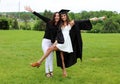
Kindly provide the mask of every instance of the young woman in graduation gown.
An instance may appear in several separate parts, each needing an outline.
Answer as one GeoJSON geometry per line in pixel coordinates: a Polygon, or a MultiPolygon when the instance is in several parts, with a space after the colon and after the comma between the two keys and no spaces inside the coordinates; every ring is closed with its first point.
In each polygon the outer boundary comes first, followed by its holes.
{"type": "MultiPolygon", "coordinates": [[[[46,28],[44,36],[42,42],[42,48],[44,53],[46,53],[47,50],[55,41],[56,36],[58,28],[59,21],[60,17],[58,12],[54,13],[53,18],[52,20],[46,17],[45,17],[34,11],[28,6],[26,6],[25,9],[26,10],[30,12],[31,12],[42,20],[46,23],[46,28]]],[[[52,51],[46,59],[45,64],[45,69],[46,77],[49,77],[53,76],[53,53],[52,51]]]]}
{"type": "MultiPolygon", "coordinates": [[[[105,20],[106,17],[104,15],[103,17],[99,17],[99,18],[96,17],[84,20],[82,20],[74,21],[74,24],[70,31],[70,37],[72,42],[73,52],[71,53],[63,52],[65,67],[67,68],[75,64],[76,63],[78,58],[80,58],[82,62],[82,50],[83,44],[81,34],[81,30],[91,30],[92,28],[91,20],[92,21],[105,20]]],[[[62,62],[60,57],[60,53],[58,50],[56,53],[57,62],[57,66],[62,68],[62,62]]]]}

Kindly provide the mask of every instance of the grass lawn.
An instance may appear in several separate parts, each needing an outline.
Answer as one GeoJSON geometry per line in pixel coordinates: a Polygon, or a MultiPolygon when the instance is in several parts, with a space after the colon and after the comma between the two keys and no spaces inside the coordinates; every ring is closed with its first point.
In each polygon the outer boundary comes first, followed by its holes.
{"type": "Polygon", "coordinates": [[[64,78],[62,77],[62,73],[61,68],[57,67],[56,62],[56,57],[54,54],[54,77],[52,78],[46,78],[45,76],[44,63],[39,67],[41,68],[34,68],[30,66],[30,63],[36,61],[42,56],[43,52],[42,53],[41,43],[44,32],[34,31],[10,30],[6,31],[0,30],[0,84],[120,84],[120,34],[99,34],[83,33],[82,36],[84,45],[83,46],[83,62],[81,62],[78,58],[78,63],[73,66],[69,68],[67,68],[68,76],[69,77],[64,78]]]}

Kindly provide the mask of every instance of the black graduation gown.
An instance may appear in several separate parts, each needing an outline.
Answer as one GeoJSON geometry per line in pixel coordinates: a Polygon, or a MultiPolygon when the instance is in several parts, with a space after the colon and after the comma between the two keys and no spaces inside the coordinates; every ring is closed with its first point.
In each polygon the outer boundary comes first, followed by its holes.
{"type": "MultiPolygon", "coordinates": [[[[67,68],[71,66],[77,62],[77,58],[80,58],[82,62],[82,44],[83,46],[81,34],[80,30],[88,30],[92,29],[92,25],[90,21],[91,20],[81,20],[79,21],[75,21],[75,25],[71,28],[70,33],[70,37],[72,42],[73,52],[71,53],[64,52],[64,57],[65,67],[67,68]]],[[[62,68],[61,58],[60,55],[60,51],[56,51],[57,65],[57,66],[62,68]]]]}

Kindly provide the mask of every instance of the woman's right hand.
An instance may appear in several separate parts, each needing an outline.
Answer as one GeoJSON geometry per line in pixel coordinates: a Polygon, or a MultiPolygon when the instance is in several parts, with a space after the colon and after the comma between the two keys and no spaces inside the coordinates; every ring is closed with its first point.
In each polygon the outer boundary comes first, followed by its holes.
{"type": "Polygon", "coordinates": [[[53,44],[54,48],[56,46],[58,42],[57,41],[56,39],[55,42],[53,44]]]}
{"type": "Polygon", "coordinates": [[[30,12],[34,12],[33,11],[30,6],[25,6],[24,9],[30,12]]]}

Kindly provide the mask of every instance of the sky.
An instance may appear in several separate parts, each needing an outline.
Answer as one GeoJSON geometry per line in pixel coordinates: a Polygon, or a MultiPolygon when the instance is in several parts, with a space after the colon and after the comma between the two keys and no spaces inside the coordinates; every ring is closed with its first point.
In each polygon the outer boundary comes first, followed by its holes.
{"type": "Polygon", "coordinates": [[[24,8],[24,6],[29,6],[35,11],[39,12],[43,12],[45,10],[49,10],[53,12],[60,11],[58,10],[64,9],[68,9],[72,11],[70,12],[74,12],[78,13],[76,12],[87,11],[98,11],[102,10],[111,11],[115,11],[119,13],[120,13],[120,8],[119,3],[120,5],[120,0],[0,0],[0,12],[20,12],[25,11],[24,8]]]}

